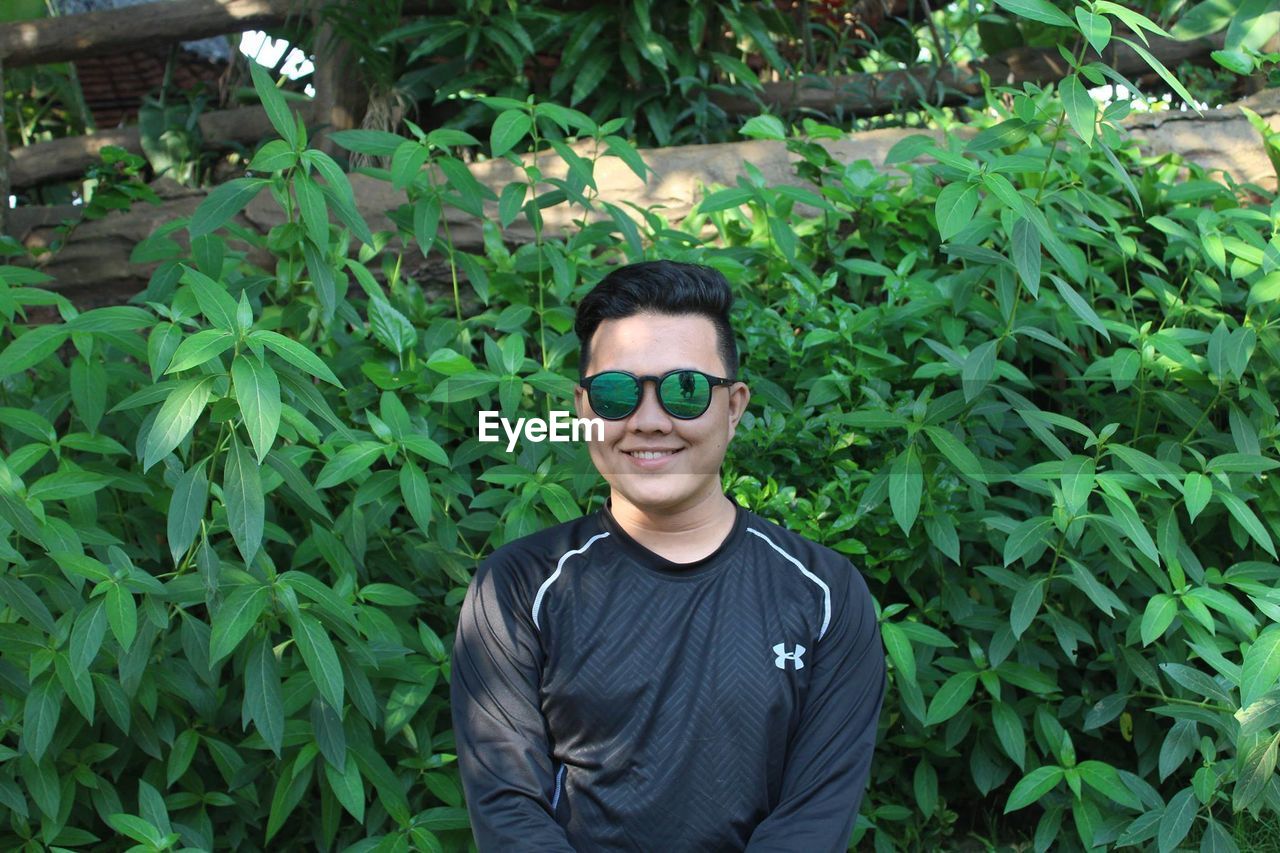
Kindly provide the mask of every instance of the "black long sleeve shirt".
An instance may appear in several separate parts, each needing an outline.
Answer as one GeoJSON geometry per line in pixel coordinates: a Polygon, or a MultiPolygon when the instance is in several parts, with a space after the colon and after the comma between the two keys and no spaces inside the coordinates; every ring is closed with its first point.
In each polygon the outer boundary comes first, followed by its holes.
{"type": "Polygon", "coordinates": [[[504,545],[481,563],[462,604],[451,664],[452,715],[458,761],[474,835],[481,853],[493,851],[845,851],[867,782],[885,688],[885,658],[870,593],[860,573],[845,557],[740,507],[731,533],[714,553],[694,563],[672,563],[639,544],[622,529],[608,507],[504,545]]]}

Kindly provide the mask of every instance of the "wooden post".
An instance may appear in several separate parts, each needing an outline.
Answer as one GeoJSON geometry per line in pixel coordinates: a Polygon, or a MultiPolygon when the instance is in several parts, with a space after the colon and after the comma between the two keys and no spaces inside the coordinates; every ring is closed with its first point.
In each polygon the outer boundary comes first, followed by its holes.
{"type": "Polygon", "coordinates": [[[9,177],[10,161],[6,122],[4,64],[2,55],[0,57],[0,235],[7,234],[9,211],[10,181],[9,177]]]}
{"type": "Polygon", "coordinates": [[[332,156],[340,150],[328,137],[329,132],[359,127],[364,116],[367,96],[349,45],[322,16],[323,5],[319,4],[312,10],[312,20],[316,27],[315,54],[313,120],[324,128],[315,145],[332,156]]]}

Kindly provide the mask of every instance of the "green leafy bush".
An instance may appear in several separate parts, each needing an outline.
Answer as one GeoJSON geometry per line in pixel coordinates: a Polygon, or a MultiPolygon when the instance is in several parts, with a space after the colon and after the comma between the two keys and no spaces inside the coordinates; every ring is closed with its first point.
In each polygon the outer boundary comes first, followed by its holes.
{"type": "MultiPolygon", "coordinates": [[[[582,446],[523,444],[513,456],[476,438],[477,409],[541,415],[568,406],[576,365],[571,306],[614,262],[657,256],[714,264],[739,285],[745,373],[755,395],[725,465],[725,488],[742,503],[852,557],[872,580],[893,675],[871,785],[854,837],[881,850],[938,845],[965,833],[1034,840],[1036,850],[1130,845],[1232,849],[1224,824],[1237,812],[1280,813],[1280,602],[1277,558],[1276,304],[1280,303],[1280,202],[1260,189],[1223,184],[1171,156],[1144,157],[1117,127],[1124,104],[1101,111],[1081,91],[1115,73],[1090,62],[1056,89],[994,90],[995,123],[969,138],[906,137],[889,155],[907,180],[832,158],[821,142],[841,132],[809,121],[797,136],[763,116],[744,132],[785,140],[808,187],[766,186],[759,172],[709,194],[677,228],[650,210],[638,221],[595,195],[592,159],[566,155],[568,177],[547,180],[521,161],[526,179],[491,193],[449,152],[476,141],[462,131],[339,133],[342,146],[391,161],[367,172],[406,192],[389,233],[370,230],[340,167],[314,148],[264,73],[254,80],[279,136],[257,150],[248,175],[218,187],[189,220],[166,224],[134,252],[160,265],[135,304],[79,312],[28,268],[0,267],[4,344],[0,354],[0,813],[6,850],[135,843],[144,848],[467,849],[469,838],[448,725],[449,640],[473,565],[494,546],[597,507],[604,492],[582,446]],[[443,297],[401,276],[403,246],[447,259],[452,289],[443,297]],[[264,191],[280,203],[286,221],[262,237],[231,224],[233,215],[264,191]],[[483,219],[484,251],[462,252],[440,226],[446,205],[483,219]],[[547,233],[540,211],[563,203],[594,215],[566,237],[547,233]],[[502,232],[525,216],[536,241],[509,249],[502,232]],[[52,305],[63,322],[29,325],[25,310],[52,305]],[[250,249],[267,249],[274,266],[250,263],[250,249]],[[186,227],[190,251],[171,238],[186,227]]],[[[561,105],[492,98],[494,151],[575,133],[646,173],[618,128],[561,105]]],[[[1133,14],[1101,1],[1077,17],[1076,62],[1106,41],[1104,22],[1133,14]]],[[[1049,17],[1048,4],[1019,0],[1007,7],[1049,17]]]]}

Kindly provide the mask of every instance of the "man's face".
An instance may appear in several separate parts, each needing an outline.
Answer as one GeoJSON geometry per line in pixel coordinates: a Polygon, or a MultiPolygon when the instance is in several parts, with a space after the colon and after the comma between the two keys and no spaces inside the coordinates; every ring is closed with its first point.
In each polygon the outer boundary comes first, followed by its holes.
{"type": "MultiPolygon", "coordinates": [[[[645,382],[639,408],[622,420],[604,420],[604,440],[588,442],[592,461],[613,490],[635,506],[648,511],[677,512],[723,492],[719,475],[722,460],[750,396],[743,382],[713,388],[710,409],[694,420],[674,419],[658,404],[656,383],[645,382]],[[644,450],[677,451],[660,459],[638,459],[631,452],[644,450]]],[[[614,369],[638,375],[660,375],[677,368],[697,369],[713,376],[726,376],[726,367],[718,352],[715,325],[704,316],[640,313],[626,318],[603,320],[592,335],[586,376],[614,369]]],[[[579,385],[574,392],[578,417],[595,418],[587,394],[579,385]]]]}

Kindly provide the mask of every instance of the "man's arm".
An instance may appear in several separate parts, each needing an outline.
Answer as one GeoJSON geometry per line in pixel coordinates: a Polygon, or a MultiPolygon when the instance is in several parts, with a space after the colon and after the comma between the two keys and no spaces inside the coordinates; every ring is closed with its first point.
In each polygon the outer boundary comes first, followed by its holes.
{"type": "Polygon", "coordinates": [[[880,712],[886,687],[885,656],[871,597],[862,576],[852,569],[846,595],[832,602],[832,622],[805,665],[814,667],[799,724],[790,741],[779,803],[755,829],[746,848],[747,853],[774,851],[846,851],[868,781],[880,712]]]}
{"type": "Polygon", "coordinates": [[[487,560],[480,565],[462,603],[451,663],[451,714],[455,736],[457,757],[473,833],[480,852],[522,849],[574,853],[563,828],[554,819],[550,801],[554,790],[553,765],[539,699],[543,654],[531,617],[513,588],[513,577],[487,560]]]}

